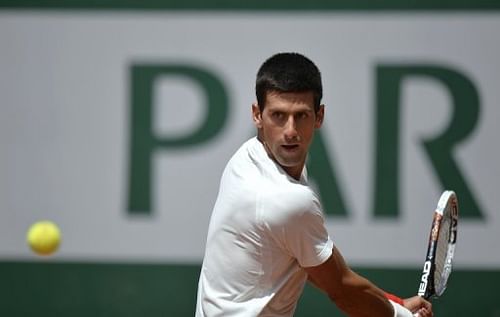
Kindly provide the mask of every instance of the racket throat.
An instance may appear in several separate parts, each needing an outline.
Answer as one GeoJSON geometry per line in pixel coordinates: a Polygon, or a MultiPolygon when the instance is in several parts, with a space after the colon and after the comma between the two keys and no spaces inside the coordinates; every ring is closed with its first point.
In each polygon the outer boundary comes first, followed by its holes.
{"type": "Polygon", "coordinates": [[[418,295],[425,298],[425,299],[429,299],[434,293],[434,286],[432,273],[434,270],[434,265],[432,261],[431,260],[427,260],[424,264],[421,280],[418,292],[418,295]]]}

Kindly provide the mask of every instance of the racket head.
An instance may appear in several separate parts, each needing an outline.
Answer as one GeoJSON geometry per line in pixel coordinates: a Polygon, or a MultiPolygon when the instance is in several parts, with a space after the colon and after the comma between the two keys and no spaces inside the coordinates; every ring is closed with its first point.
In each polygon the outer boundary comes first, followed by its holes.
{"type": "Polygon", "coordinates": [[[443,192],[438,202],[437,207],[434,213],[429,239],[429,243],[419,288],[418,295],[428,298],[441,296],[446,288],[447,282],[452,270],[452,262],[455,250],[457,236],[458,222],[458,201],[455,192],[448,190],[443,192]]]}

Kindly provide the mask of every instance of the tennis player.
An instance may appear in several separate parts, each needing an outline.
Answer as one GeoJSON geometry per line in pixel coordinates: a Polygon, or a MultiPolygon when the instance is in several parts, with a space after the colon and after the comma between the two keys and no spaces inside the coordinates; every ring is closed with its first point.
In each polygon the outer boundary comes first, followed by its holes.
{"type": "Polygon", "coordinates": [[[315,64],[305,56],[295,53],[281,53],[273,56],[263,63],[257,74],[256,85],[257,103],[252,105],[253,121],[257,129],[257,136],[245,142],[230,159],[222,175],[219,192],[211,217],[206,244],[206,249],[198,286],[196,316],[293,316],[299,298],[307,280],[323,290],[338,307],[349,316],[391,317],[410,316],[417,312],[420,317],[433,316],[431,304],[418,296],[403,300],[396,296],[388,294],[350,269],[329,236],[324,224],[324,217],[320,201],[308,184],[305,164],[309,147],[315,130],[321,127],[325,109],[321,103],[322,95],[321,75],[315,64]]]}

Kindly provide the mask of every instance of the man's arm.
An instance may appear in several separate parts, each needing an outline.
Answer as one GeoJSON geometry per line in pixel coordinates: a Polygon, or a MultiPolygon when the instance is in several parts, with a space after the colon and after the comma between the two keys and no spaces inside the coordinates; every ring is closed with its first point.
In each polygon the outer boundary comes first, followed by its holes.
{"type": "Polygon", "coordinates": [[[394,316],[394,309],[385,296],[384,292],[369,281],[351,270],[346,264],[340,252],[334,246],[333,253],[327,261],[318,266],[304,268],[308,275],[311,282],[328,294],[331,300],[335,302],[337,306],[349,316],[364,317],[364,316],[379,317],[390,317],[394,316]]]}

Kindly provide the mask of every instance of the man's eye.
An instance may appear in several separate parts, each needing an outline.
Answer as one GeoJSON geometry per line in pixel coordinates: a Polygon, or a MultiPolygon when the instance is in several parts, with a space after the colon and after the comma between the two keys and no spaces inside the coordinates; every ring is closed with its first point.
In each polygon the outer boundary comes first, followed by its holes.
{"type": "Polygon", "coordinates": [[[297,115],[298,119],[304,119],[308,117],[308,114],[305,112],[301,113],[300,113],[297,115]]]}
{"type": "Polygon", "coordinates": [[[278,119],[284,118],[283,117],[283,113],[279,112],[276,112],[272,113],[273,118],[278,119]]]}

